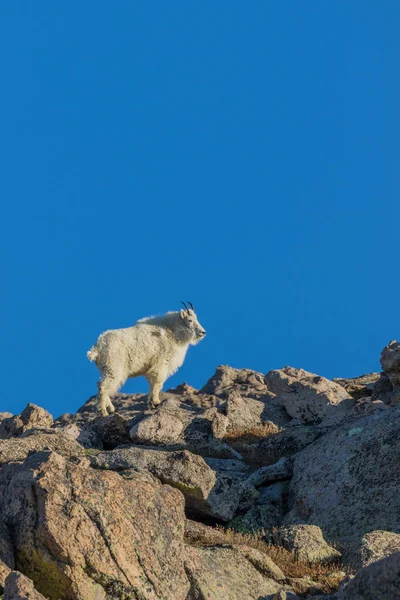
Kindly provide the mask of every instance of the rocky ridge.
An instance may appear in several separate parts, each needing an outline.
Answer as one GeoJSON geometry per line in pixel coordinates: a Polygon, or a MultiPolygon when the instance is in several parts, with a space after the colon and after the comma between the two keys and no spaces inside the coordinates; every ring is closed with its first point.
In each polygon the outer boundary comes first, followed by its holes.
{"type": "Polygon", "coordinates": [[[382,598],[389,600],[400,597],[400,365],[400,344],[392,341],[381,353],[382,372],[351,379],[330,380],[291,366],[264,374],[222,365],[200,391],[185,384],[164,393],[162,405],[155,411],[147,411],[145,395],[119,395],[115,400],[116,413],[104,418],[97,414],[93,397],[74,414],[66,414],[54,420],[47,411],[30,403],[20,415],[0,414],[0,584],[4,599],[67,600],[284,600],[310,596],[322,599],[382,598]]]}

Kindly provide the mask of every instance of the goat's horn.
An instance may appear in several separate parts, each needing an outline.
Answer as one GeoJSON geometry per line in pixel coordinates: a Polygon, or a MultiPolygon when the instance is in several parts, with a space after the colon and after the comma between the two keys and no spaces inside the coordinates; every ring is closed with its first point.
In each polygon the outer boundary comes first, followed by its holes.
{"type": "Polygon", "coordinates": [[[194,308],[192,303],[188,301],[188,304],[193,311],[194,311],[194,308]]]}
{"type": "Polygon", "coordinates": [[[181,301],[181,302],[184,306],[185,307],[187,312],[189,312],[189,308],[188,307],[185,303],[186,302],[181,301]]]}

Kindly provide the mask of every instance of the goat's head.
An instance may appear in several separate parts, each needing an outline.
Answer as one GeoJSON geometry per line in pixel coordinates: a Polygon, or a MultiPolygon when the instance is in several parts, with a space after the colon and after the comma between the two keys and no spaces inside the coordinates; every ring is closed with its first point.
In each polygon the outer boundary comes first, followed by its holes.
{"type": "Polygon", "coordinates": [[[185,303],[181,301],[184,306],[185,306],[185,310],[181,309],[180,313],[180,317],[185,326],[192,333],[192,337],[191,344],[196,344],[206,336],[206,332],[202,326],[199,322],[195,313],[193,305],[188,301],[189,308],[185,303]]]}

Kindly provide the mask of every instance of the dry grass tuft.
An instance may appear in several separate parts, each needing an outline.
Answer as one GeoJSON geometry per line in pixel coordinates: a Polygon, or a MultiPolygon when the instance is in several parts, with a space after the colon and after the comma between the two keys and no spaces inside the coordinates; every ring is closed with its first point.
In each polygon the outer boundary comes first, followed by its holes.
{"type": "Polygon", "coordinates": [[[280,433],[283,430],[273,423],[269,421],[262,424],[253,426],[251,429],[237,430],[229,432],[224,436],[224,440],[230,443],[235,443],[248,444],[257,442],[266,437],[280,433]]]}
{"type": "Polygon", "coordinates": [[[268,421],[262,424],[253,426],[251,429],[228,431],[222,440],[242,455],[243,459],[249,464],[257,468],[264,465],[266,463],[259,461],[260,457],[257,448],[258,443],[265,439],[279,435],[284,431],[272,422],[268,421]]]}
{"type": "MultiPolygon", "coordinates": [[[[246,545],[256,549],[270,557],[273,561],[283,572],[288,579],[303,578],[311,579],[322,593],[331,593],[336,591],[344,576],[350,573],[349,569],[345,568],[338,563],[328,564],[315,564],[297,559],[293,551],[289,551],[282,547],[266,543],[262,532],[251,534],[238,533],[231,529],[226,529],[220,526],[214,528],[208,527],[206,535],[187,533],[186,538],[189,543],[199,546],[209,546],[226,544],[234,547],[246,545]]],[[[296,591],[296,582],[290,582],[297,594],[305,590],[300,586],[296,591]]]]}

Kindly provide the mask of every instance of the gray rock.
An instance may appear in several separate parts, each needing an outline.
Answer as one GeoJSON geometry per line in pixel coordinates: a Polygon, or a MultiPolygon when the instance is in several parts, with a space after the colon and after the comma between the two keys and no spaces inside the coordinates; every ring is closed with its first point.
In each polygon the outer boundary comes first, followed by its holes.
{"type": "Polygon", "coordinates": [[[100,440],[103,447],[108,450],[131,441],[129,436],[130,424],[124,417],[117,413],[115,413],[105,417],[100,416],[90,422],[90,428],[100,440]]]}
{"type": "Polygon", "coordinates": [[[12,569],[8,566],[1,560],[0,561],[0,594],[2,589],[4,589],[6,579],[11,572],[12,569]]]}
{"type": "Polygon", "coordinates": [[[368,533],[362,538],[360,550],[362,565],[367,566],[373,562],[374,562],[390,555],[396,552],[400,552],[400,534],[386,531],[378,531],[380,530],[368,533]]]}
{"type": "Polygon", "coordinates": [[[211,426],[213,436],[217,439],[222,439],[225,437],[229,423],[229,420],[226,415],[221,414],[216,411],[212,419],[211,426]]]}
{"type": "Polygon", "coordinates": [[[56,431],[60,432],[69,437],[75,440],[85,448],[89,449],[96,448],[103,449],[103,444],[100,437],[92,428],[88,427],[82,427],[72,422],[68,424],[60,427],[56,427],[56,431]]]}
{"type": "Polygon", "coordinates": [[[264,576],[273,579],[278,582],[283,582],[287,580],[286,576],[283,572],[273,561],[268,555],[250,546],[244,545],[238,545],[237,549],[240,554],[244,557],[264,576]]]}
{"type": "MultiPolygon", "coordinates": [[[[346,420],[349,421],[353,419],[358,417],[371,415],[377,411],[382,411],[387,409],[388,405],[381,400],[374,400],[370,397],[368,398],[363,398],[355,401],[355,404],[351,412],[346,420]]],[[[321,426],[328,425],[327,420],[325,420],[321,426]]],[[[341,421],[345,423],[345,420],[341,421]]]]}
{"type": "Polygon", "coordinates": [[[276,463],[259,469],[250,475],[247,481],[255,487],[257,488],[268,483],[274,482],[274,481],[290,479],[292,477],[293,471],[292,461],[288,457],[283,457],[276,463]]]}
{"type": "Polygon", "coordinates": [[[45,429],[51,426],[53,422],[53,418],[51,414],[44,409],[40,407],[30,403],[24,409],[20,416],[24,426],[24,431],[34,428],[37,429],[41,428],[45,429]]]}
{"type": "Polygon", "coordinates": [[[334,378],[332,381],[338,384],[346,390],[350,396],[351,396],[355,399],[359,399],[368,397],[372,397],[377,384],[381,381],[382,373],[371,373],[362,376],[351,378],[334,378]]]}
{"type": "Polygon", "coordinates": [[[270,485],[263,487],[258,488],[258,492],[259,494],[256,503],[259,505],[264,505],[271,504],[280,508],[282,515],[284,508],[284,500],[283,500],[285,492],[287,492],[287,482],[283,483],[281,482],[277,482],[270,485]]]}
{"type": "Polygon", "coordinates": [[[237,432],[258,426],[265,422],[270,421],[280,427],[290,420],[284,407],[269,391],[264,381],[264,375],[248,369],[236,369],[226,366],[219,366],[214,375],[200,391],[198,395],[207,394],[227,400],[226,409],[229,413],[230,432],[237,432]],[[240,403],[244,412],[242,416],[234,407],[240,402],[228,401],[231,394],[242,399],[244,404],[240,403]]]}
{"type": "Polygon", "coordinates": [[[55,430],[50,430],[50,433],[38,433],[22,438],[11,438],[7,440],[0,440],[0,466],[8,463],[12,463],[24,461],[30,454],[46,450],[51,450],[71,460],[78,462],[88,462],[86,456],[85,452],[81,445],[69,437],[55,430]]]}
{"type": "MultiPolygon", "coordinates": [[[[89,399],[76,415],[64,415],[57,420],[54,426],[58,427],[75,424],[82,430],[93,431],[101,442],[92,447],[111,449],[130,442],[126,429],[132,431],[133,441],[137,443],[162,445],[170,450],[185,449],[205,457],[240,458],[240,448],[235,446],[231,439],[234,435],[240,436],[253,430],[258,438],[263,437],[273,429],[278,431],[279,427],[290,420],[286,411],[267,390],[262,375],[249,370],[238,370],[222,367],[221,372],[226,374],[224,387],[215,389],[221,396],[212,395],[205,390],[197,391],[185,384],[162,394],[163,401],[157,410],[158,418],[153,411],[147,410],[145,396],[118,394],[113,400],[118,415],[112,415],[114,426],[110,428],[110,421],[97,417],[96,398],[89,399]],[[173,421],[175,425],[174,432],[164,434],[173,421]],[[178,436],[177,430],[180,426],[178,420],[183,424],[183,429],[178,436]],[[121,419],[126,425],[121,427],[121,419]],[[236,406],[239,401],[240,407],[236,406]]],[[[89,442],[85,436],[85,446],[89,442]]],[[[209,391],[214,391],[212,384],[209,391]]]]}
{"type": "Polygon", "coordinates": [[[222,530],[207,526],[202,523],[188,519],[185,520],[185,539],[190,545],[205,546],[227,545],[227,539],[226,535],[222,530]]]}
{"type": "Polygon", "coordinates": [[[265,382],[268,388],[284,406],[290,417],[299,419],[306,424],[320,423],[325,418],[348,413],[352,408],[354,401],[344,388],[338,384],[327,379],[300,369],[286,367],[280,370],[270,371],[265,377],[265,382]]]}
{"type": "Polygon", "coordinates": [[[273,532],[272,539],[274,543],[287,549],[294,552],[297,559],[307,561],[311,563],[328,563],[337,561],[341,556],[340,552],[327,544],[323,537],[321,529],[314,525],[304,525],[301,524],[282,527],[273,532]]]}
{"type": "Polygon", "coordinates": [[[0,422],[5,419],[8,418],[12,418],[13,416],[13,414],[9,412],[0,412],[0,422]]]}
{"type": "Polygon", "coordinates": [[[0,586],[4,587],[6,578],[15,566],[14,550],[13,547],[10,533],[6,525],[0,520],[0,586]]]}
{"type": "Polygon", "coordinates": [[[46,429],[52,425],[53,419],[51,415],[45,410],[33,404],[28,404],[20,415],[3,418],[0,422],[0,439],[9,439],[13,437],[18,437],[33,429],[46,429]]]}
{"type": "MultiPolygon", "coordinates": [[[[255,425],[261,425],[261,420],[259,415],[255,418],[250,409],[246,400],[241,397],[239,391],[233,390],[228,393],[226,404],[226,412],[228,419],[228,432],[232,433],[236,432],[243,433],[254,428],[255,425]]],[[[260,414],[262,411],[262,404],[260,407],[260,414]]]]}
{"type": "Polygon", "coordinates": [[[335,600],[398,600],[400,597],[400,551],[373,563],[366,567],[361,569],[347,584],[344,588],[334,595],[335,600]]]}
{"type": "Polygon", "coordinates": [[[389,379],[391,383],[394,388],[400,387],[400,343],[394,340],[393,340],[382,350],[381,357],[381,365],[383,370],[389,379]]]}
{"type": "Polygon", "coordinates": [[[6,440],[14,437],[18,437],[23,431],[24,425],[19,415],[11,417],[5,418],[0,422],[0,440],[6,440]]]}
{"type": "Polygon", "coordinates": [[[249,509],[245,514],[235,516],[229,523],[230,528],[240,533],[254,533],[263,532],[267,533],[281,525],[282,521],[282,512],[279,506],[274,505],[270,504],[256,505],[249,509]]]}
{"type": "Polygon", "coordinates": [[[204,459],[208,466],[213,470],[220,474],[224,473],[236,476],[246,480],[248,476],[251,471],[251,468],[244,461],[236,459],[229,459],[225,458],[223,459],[211,457],[205,457],[204,459]]]}
{"type": "Polygon", "coordinates": [[[260,495],[258,490],[250,484],[244,482],[241,487],[240,492],[240,497],[236,512],[241,513],[247,511],[256,504],[260,495]]]}
{"type": "Polygon", "coordinates": [[[235,388],[241,394],[247,394],[250,392],[256,395],[260,393],[265,393],[268,391],[264,382],[264,378],[263,374],[247,369],[237,369],[224,365],[217,366],[215,373],[200,391],[203,394],[211,394],[217,396],[221,396],[225,397],[228,392],[235,388]]]}
{"type": "Polygon", "coordinates": [[[128,469],[146,469],[161,481],[178,489],[182,492],[186,500],[186,508],[189,515],[205,515],[226,521],[230,520],[234,515],[239,503],[243,487],[242,478],[233,473],[221,473],[217,477],[217,473],[208,466],[202,457],[193,454],[186,450],[180,451],[168,451],[138,447],[131,447],[107,452],[101,452],[91,457],[92,466],[96,468],[114,470],[118,471],[128,469]]]}
{"type": "Polygon", "coordinates": [[[371,400],[382,400],[385,404],[389,404],[393,391],[393,386],[390,381],[389,377],[385,373],[381,373],[379,379],[374,386],[372,395],[371,400]]]}
{"type": "Polygon", "coordinates": [[[160,445],[164,444],[169,445],[179,440],[184,427],[182,421],[172,415],[162,411],[157,411],[156,413],[145,418],[131,428],[129,432],[130,438],[137,443],[146,443],[152,445],[160,445]]]}
{"type": "MultiPolygon", "coordinates": [[[[160,486],[146,482],[125,480],[116,473],[95,471],[87,466],[76,464],[54,452],[36,452],[21,463],[10,463],[0,468],[0,513],[12,532],[12,540],[17,568],[33,581],[36,590],[50,600],[70,599],[143,598],[149,599],[164,598],[187,599],[189,584],[184,569],[184,502],[181,494],[169,486],[160,486]]],[[[7,596],[10,600],[15,597],[7,590],[7,596]]],[[[20,594],[24,600],[33,596],[20,594]]]]}
{"type": "Polygon", "coordinates": [[[289,591],[285,591],[283,589],[279,591],[274,595],[273,600],[300,600],[300,596],[289,591]]]}
{"type": "Polygon", "coordinates": [[[304,522],[319,525],[330,539],[339,539],[343,537],[359,535],[360,539],[366,532],[379,529],[400,531],[400,507],[397,501],[400,495],[400,408],[391,408],[383,412],[378,412],[343,425],[321,437],[294,457],[294,473],[290,486],[289,503],[291,510],[285,518],[286,522],[304,522]]]}
{"type": "Polygon", "coordinates": [[[46,598],[36,590],[32,581],[22,574],[16,571],[12,571],[6,579],[4,596],[2,596],[3,600],[46,600],[46,598]]]}
{"type": "Polygon", "coordinates": [[[188,597],[200,599],[227,600],[248,600],[269,599],[281,589],[286,589],[282,585],[276,582],[271,578],[263,576],[250,560],[245,560],[243,554],[239,549],[231,548],[202,548],[188,547],[185,566],[191,583],[191,593],[188,597]]]}
{"type": "Polygon", "coordinates": [[[242,456],[254,465],[270,466],[276,463],[283,457],[290,457],[297,453],[315,441],[322,433],[317,427],[307,426],[303,426],[291,427],[283,431],[269,436],[256,443],[242,446],[240,450],[242,456]]]}

